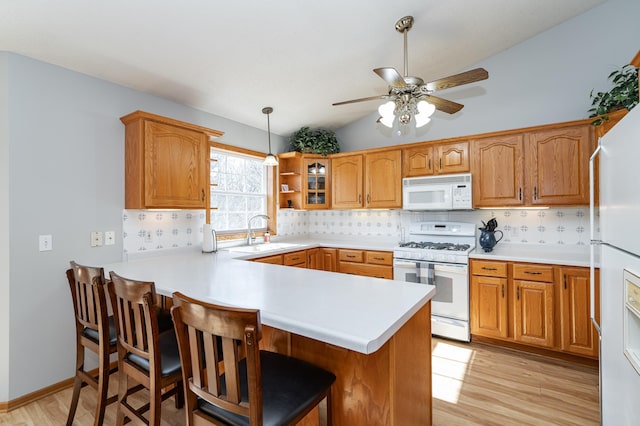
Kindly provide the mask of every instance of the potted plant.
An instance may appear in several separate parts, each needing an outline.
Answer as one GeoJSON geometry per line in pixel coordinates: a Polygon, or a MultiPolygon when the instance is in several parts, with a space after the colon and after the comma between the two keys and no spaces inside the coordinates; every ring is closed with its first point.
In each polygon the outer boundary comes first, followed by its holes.
{"type": "Polygon", "coordinates": [[[594,90],[591,91],[590,96],[592,100],[592,108],[587,111],[590,113],[589,117],[600,117],[591,123],[597,126],[608,120],[607,114],[614,111],[625,108],[630,111],[639,102],[638,81],[638,68],[631,65],[626,65],[621,68],[610,73],[608,78],[613,83],[613,87],[607,92],[597,92],[594,96],[594,90]]]}
{"type": "Polygon", "coordinates": [[[316,153],[325,156],[329,154],[340,152],[339,144],[333,131],[325,129],[311,129],[307,126],[304,126],[294,133],[290,139],[290,146],[292,150],[304,153],[316,153]]]}

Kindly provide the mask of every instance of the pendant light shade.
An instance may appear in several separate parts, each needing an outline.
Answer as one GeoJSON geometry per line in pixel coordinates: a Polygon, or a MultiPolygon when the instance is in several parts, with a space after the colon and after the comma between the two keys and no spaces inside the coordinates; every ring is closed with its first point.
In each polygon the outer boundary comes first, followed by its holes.
{"type": "Polygon", "coordinates": [[[273,107],[264,107],[262,110],[263,113],[267,115],[268,133],[268,147],[269,149],[268,154],[265,158],[263,164],[266,166],[278,166],[278,161],[274,154],[273,155],[271,151],[270,132],[270,123],[269,116],[273,111],[273,107]]]}

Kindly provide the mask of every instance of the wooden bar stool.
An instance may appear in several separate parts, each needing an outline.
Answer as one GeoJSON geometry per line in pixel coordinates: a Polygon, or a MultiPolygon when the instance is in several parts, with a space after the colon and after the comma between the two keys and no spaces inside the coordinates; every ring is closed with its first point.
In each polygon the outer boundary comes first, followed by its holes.
{"type": "Polygon", "coordinates": [[[155,286],[153,282],[130,280],[110,272],[111,279],[108,286],[116,324],[119,377],[118,406],[116,425],[123,425],[126,417],[134,424],[160,426],[161,410],[161,402],[175,394],[176,408],[182,408],[184,401],[180,360],[174,329],[160,332],[158,321],[155,286]],[[150,402],[138,408],[134,408],[128,401],[128,396],[132,393],[129,389],[129,378],[142,385],[150,391],[150,402]],[[142,415],[148,411],[148,420],[142,415]]]}
{"type": "Polygon", "coordinates": [[[333,374],[304,361],[276,353],[259,350],[258,344],[262,336],[260,317],[258,310],[223,307],[199,301],[177,292],[173,294],[174,305],[171,311],[178,338],[185,390],[187,424],[196,426],[228,424],[235,425],[291,425],[299,421],[315,407],[319,405],[320,425],[331,425],[331,386],[336,378],[333,374]],[[222,342],[222,352],[216,342],[219,337],[222,342]]]}
{"type": "Polygon", "coordinates": [[[112,317],[108,315],[104,272],[102,268],[83,266],[71,261],[71,268],[66,271],[71,293],[74,308],[76,331],[76,367],[72,399],[67,420],[67,426],[72,425],[78,403],[81,388],[87,384],[97,390],[97,401],[94,425],[102,425],[106,406],[116,400],[116,394],[109,399],[107,395],[110,374],[117,371],[117,367],[110,368],[110,354],[115,353],[117,349],[115,325],[112,317]],[[85,352],[86,348],[98,354],[98,377],[91,376],[85,369],[85,352]]]}

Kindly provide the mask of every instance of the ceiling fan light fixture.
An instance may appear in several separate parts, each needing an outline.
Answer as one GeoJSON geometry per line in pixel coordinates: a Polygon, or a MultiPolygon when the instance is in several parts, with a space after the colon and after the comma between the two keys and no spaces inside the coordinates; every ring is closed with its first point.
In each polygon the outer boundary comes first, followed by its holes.
{"type": "Polygon", "coordinates": [[[379,122],[390,129],[393,125],[393,122],[395,117],[394,112],[395,108],[395,104],[393,101],[389,101],[379,106],[378,111],[381,117],[380,116],[379,122]]]}
{"type": "Polygon", "coordinates": [[[415,115],[416,127],[419,128],[425,125],[431,121],[430,117],[435,111],[435,105],[431,104],[424,100],[420,100],[417,104],[416,108],[417,112],[415,115]]]}
{"type": "Polygon", "coordinates": [[[268,145],[269,151],[263,162],[263,166],[278,166],[278,161],[274,154],[273,155],[271,151],[270,134],[270,123],[269,116],[273,111],[273,107],[265,107],[262,109],[262,113],[267,114],[268,132],[268,145]]]}

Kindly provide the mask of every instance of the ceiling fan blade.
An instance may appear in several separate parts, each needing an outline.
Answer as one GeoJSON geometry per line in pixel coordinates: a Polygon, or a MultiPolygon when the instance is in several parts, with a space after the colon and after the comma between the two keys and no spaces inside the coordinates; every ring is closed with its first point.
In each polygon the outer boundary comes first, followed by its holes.
{"type": "Polygon", "coordinates": [[[426,88],[430,91],[437,91],[461,85],[467,84],[486,79],[488,78],[488,72],[482,68],[477,68],[472,70],[433,81],[425,84],[426,88]]]}
{"type": "Polygon", "coordinates": [[[331,105],[335,106],[354,103],[366,101],[383,99],[387,99],[389,96],[385,94],[385,95],[372,96],[370,97],[356,99],[345,101],[334,103],[331,105]]]}
{"type": "Polygon", "coordinates": [[[426,99],[426,101],[432,104],[439,110],[446,113],[453,114],[461,110],[464,106],[464,105],[448,100],[430,95],[426,99]]]}
{"type": "Polygon", "coordinates": [[[389,85],[397,88],[406,87],[406,83],[402,75],[394,68],[386,67],[384,68],[377,68],[373,70],[376,74],[380,76],[389,85]]]}

